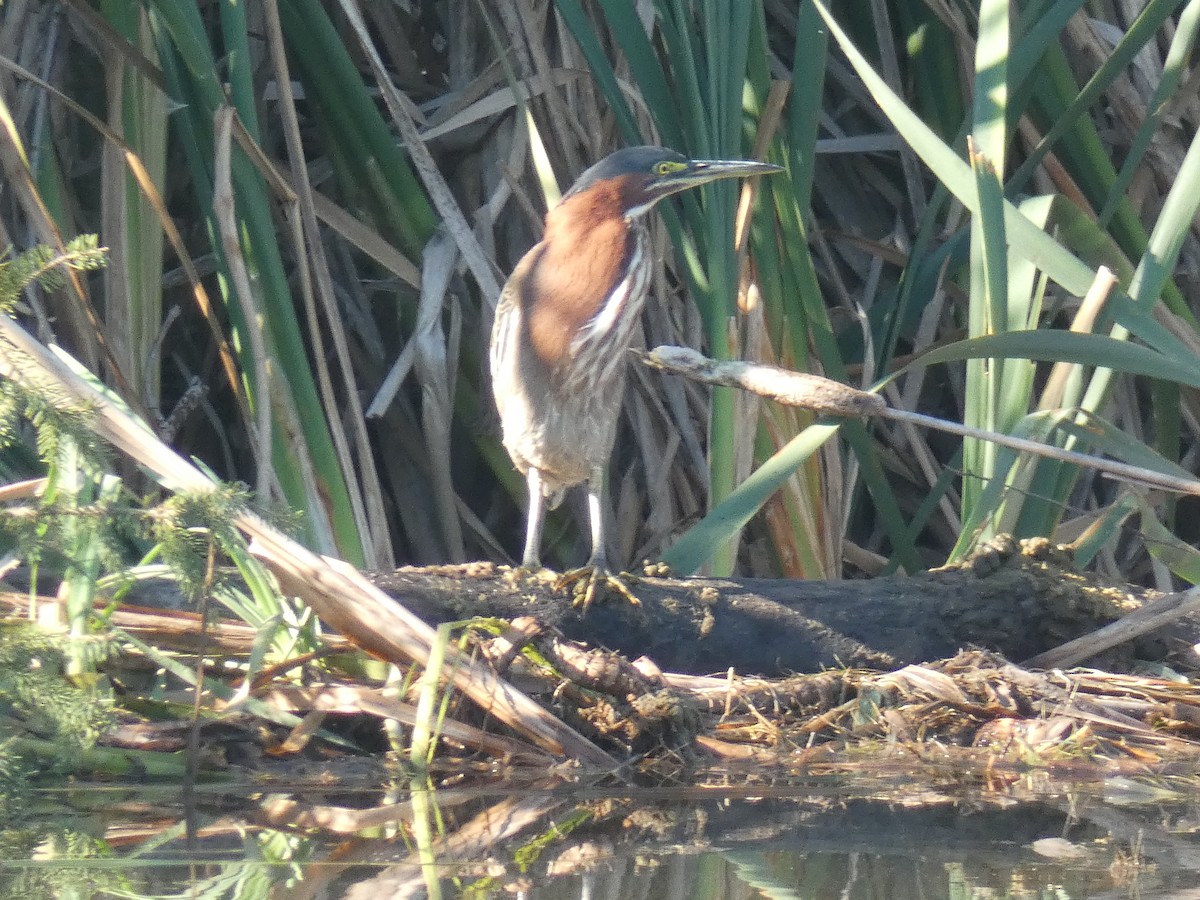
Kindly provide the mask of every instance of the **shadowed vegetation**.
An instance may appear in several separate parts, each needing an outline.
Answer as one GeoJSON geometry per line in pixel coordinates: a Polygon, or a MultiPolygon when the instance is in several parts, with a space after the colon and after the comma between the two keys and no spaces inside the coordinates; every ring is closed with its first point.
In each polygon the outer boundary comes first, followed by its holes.
{"type": "MultiPolygon", "coordinates": [[[[866,386],[884,383],[893,404],[1164,469],[1191,459],[1196,336],[1195,115],[1189,56],[1200,14],[1195,3],[1156,2],[1129,16],[1122,5],[1034,2],[963,7],[855,2],[831,19],[822,4],[658,1],[370,4],[300,0],[255,5],[73,0],[57,12],[19,6],[5,15],[8,176],[17,185],[3,213],[9,238],[97,231],[113,257],[105,275],[26,295],[28,321],[94,369],[166,438],[225,478],[251,484],[262,503],[299,509],[306,544],[366,566],[506,557],[519,551],[522,489],[500,446],[483,363],[492,307],[504,274],[539,234],[541,213],[584,166],[624,143],[659,142],[696,157],[759,156],[788,166],[788,174],[760,187],[746,218],[736,185],[713,185],[669,208],[657,239],[663,262],[644,321],[645,343],[699,346],[715,357],[767,360],[866,386]],[[1087,333],[1146,344],[1169,377],[1135,378],[1105,367],[1114,349],[1087,333]],[[1100,264],[1116,273],[1116,286],[1083,303],[1100,264]],[[898,369],[936,346],[941,364],[898,369]]],[[[903,427],[838,426],[721,388],[709,391],[637,369],[612,469],[613,559],[628,564],[663,554],[677,569],[811,577],[935,564],[1000,531],[1079,538],[1081,558],[1161,584],[1196,567],[1172,534],[1178,506],[1056,463],[1021,460],[973,438],[956,445],[903,427]]],[[[548,562],[567,567],[587,553],[580,500],[551,520],[548,562]]]]}

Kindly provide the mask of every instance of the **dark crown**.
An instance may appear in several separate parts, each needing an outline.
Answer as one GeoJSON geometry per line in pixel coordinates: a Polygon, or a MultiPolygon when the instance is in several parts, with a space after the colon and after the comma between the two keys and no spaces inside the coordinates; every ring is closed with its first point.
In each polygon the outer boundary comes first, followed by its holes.
{"type": "Polygon", "coordinates": [[[616,151],[598,162],[582,173],[563,198],[580,193],[605,180],[631,174],[653,175],[654,166],[659,162],[666,161],[684,164],[688,162],[687,158],[672,150],[655,146],[639,146],[616,151]]]}

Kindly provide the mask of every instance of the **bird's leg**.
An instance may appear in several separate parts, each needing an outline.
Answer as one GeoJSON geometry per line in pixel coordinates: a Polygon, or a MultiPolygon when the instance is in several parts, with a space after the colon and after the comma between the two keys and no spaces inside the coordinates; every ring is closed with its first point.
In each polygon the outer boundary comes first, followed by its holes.
{"type": "Polygon", "coordinates": [[[592,539],[592,550],[587,564],[596,570],[607,571],[607,552],[604,531],[603,506],[601,496],[604,474],[602,469],[593,469],[592,476],[587,485],[587,494],[590,530],[592,539]]]}
{"type": "Polygon", "coordinates": [[[529,467],[526,472],[528,495],[528,507],[526,519],[526,536],[521,565],[511,570],[510,575],[514,582],[529,577],[545,582],[558,578],[556,574],[544,569],[540,562],[540,544],[546,512],[547,500],[543,492],[543,477],[541,471],[535,467],[529,467]]]}
{"type": "Polygon", "coordinates": [[[560,588],[586,579],[586,587],[573,603],[586,610],[594,600],[602,582],[605,588],[621,595],[633,606],[641,603],[622,578],[612,573],[608,567],[604,533],[604,526],[601,497],[604,483],[604,471],[598,467],[593,470],[587,486],[589,516],[592,540],[592,551],[586,566],[563,574],[556,586],[560,588]]]}
{"type": "Polygon", "coordinates": [[[528,498],[529,502],[527,517],[526,538],[522,560],[522,568],[535,573],[540,569],[540,542],[544,522],[546,502],[543,490],[541,471],[532,465],[527,471],[528,498]]]}

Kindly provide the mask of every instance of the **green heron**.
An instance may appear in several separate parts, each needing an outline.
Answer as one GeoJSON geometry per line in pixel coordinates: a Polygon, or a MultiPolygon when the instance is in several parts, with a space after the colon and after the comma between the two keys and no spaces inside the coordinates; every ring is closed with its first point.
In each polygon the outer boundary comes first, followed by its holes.
{"type": "Polygon", "coordinates": [[[600,581],[606,581],[635,603],[631,593],[608,571],[601,500],[604,470],[612,449],[622,399],[627,355],[653,270],[646,216],[663,197],[716,180],[776,172],[780,167],[752,161],[692,160],[665,148],[646,146],[619,150],[587,169],[545,219],[544,238],[520,260],[501,293],[491,337],[491,375],[506,448],[518,470],[527,476],[529,506],[522,567],[537,571],[545,509],[556,507],[568,487],[587,482],[592,548],[587,566],[565,577],[570,580],[591,573],[583,604],[589,605],[600,581]]]}

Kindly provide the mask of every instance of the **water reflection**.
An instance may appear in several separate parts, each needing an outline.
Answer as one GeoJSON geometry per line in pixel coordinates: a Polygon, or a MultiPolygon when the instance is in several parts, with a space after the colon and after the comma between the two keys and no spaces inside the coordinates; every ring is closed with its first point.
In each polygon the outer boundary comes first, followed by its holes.
{"type": "Polygon", "coordinates": [[[1103,789],[1072,789],[1026,796],[938,792],[871,794],[835,784],[779,785],[723,790],[693,786],[613,795],[598,787],[528,785],[508,797],[478,790],[428,791],[422,785],[394,784],[387,793],[310,785],[271,790],[211,788],[198,792],[190,814],[178,790],[80,787],[38,795],[0,835],[0,897],[34,897],[385,898],[517,896],[531,898],[793,898],[841,900],[965,900],[969,898],[1197,898],[1200,867],[1197,804],[1157,783],[1113,782],[1103,789]]]}

